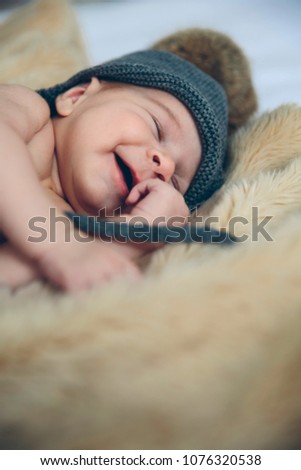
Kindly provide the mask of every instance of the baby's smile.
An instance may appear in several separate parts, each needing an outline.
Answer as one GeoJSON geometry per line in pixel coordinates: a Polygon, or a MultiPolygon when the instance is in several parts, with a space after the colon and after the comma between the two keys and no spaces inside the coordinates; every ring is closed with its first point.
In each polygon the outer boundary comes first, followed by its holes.
{"type": "Polygon", "coordinates": [[[127,188],[126,195],[130,192],[133,186],[137,183],[137,179],[133,177],[133,171],[120,156],[116,153],[114,154],[117,165],[118,179],[122,179],[121,186],[122,186],[127,188]]]}

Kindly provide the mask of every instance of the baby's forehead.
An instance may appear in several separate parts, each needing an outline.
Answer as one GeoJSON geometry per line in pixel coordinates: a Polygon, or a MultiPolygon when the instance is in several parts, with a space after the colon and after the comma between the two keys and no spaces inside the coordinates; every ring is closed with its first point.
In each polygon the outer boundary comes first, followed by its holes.
{"type": "Polygon", "coordinates": [[[113,81],[101,80],[102,86],[100,90],[100,93],[107,90],[115,90],[121,92],[125,94],[141,96],[150,97],[156,98],[159,101],[164,101],[169,100],[171,106],[177,103],[181,106],[183,106],[188,109],[184,103],[173,94],[167,91],[149,86],[137,85],[129,83],[113,81]]]}
{"type": "Polygon", "coordinates": [[[144,100],[148,100],[150,104],[156,106],[162,110],[172,122],[174,122],[181,128],[181,124],[185,127],[192,125],[197,132],[198,139],[201,141],[201,137],[199,133],[198,128],[193,115],[187,106],[180,99],[170,92],[160,89],[152,87],[129,84],[130,83],[103,81],[103,91],[108,90],[114,91],[122,93],[122,96],[128,96],[137,101],[144,100]]]}

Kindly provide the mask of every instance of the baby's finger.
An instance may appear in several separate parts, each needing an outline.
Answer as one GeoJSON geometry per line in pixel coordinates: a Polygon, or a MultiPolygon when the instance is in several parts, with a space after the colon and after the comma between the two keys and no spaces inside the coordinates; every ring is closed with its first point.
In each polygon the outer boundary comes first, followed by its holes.
{"type": "Polygon", "coordinates": [[[144,180],[133,187],[127,198],[125,202],[129,205],[133,205],[137,203],[141,198],[146,196],[150,191],[149,184],[149,180],[144,180]]]}
{"type": "Polygon", "coordinates": [[[118,270],[111,270],[109,269],[101,274],[101,279],[95,279],[93,285],[95,286],[103,287],[115,281],[126,280],[133,282],[138,282],[141,280],[142,276],[141,272],[138,267],[132,264],[129,264],[118,270]]]}
{"type": "Polygon", "coordinates": [[[147,195],[155,189],[162,183],[160,180],[150,178],[140,182],[135,186],[133,187],[126,200],[126,204],[132,205],[138,202],[138,200],[147,195]]]}
{"type": "Polygon", "coordinates": [[[131,191],[124,202],[128,205],[132,205],[136,204],[139,200],[141,196],[139,189],[136,185],[131,191]]]}
{"type": "Polygon", "coordinates": [[[130,266],[128,266],[125,271],[125,276],[129,279],[133,281],[140,281],[142,277],[142,274],[138,267],[134,265],[130,266]]]}

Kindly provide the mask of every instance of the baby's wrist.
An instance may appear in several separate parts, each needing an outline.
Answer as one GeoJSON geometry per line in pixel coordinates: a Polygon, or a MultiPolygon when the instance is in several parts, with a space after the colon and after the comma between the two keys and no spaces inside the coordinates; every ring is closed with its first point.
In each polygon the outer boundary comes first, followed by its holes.
{"type": "Polygon", "coordinates": [[[27,254],[33,261],[38,262],[47,255],[52,253],[54,257],[69,244],[77,240],[79,241],[80,237],[75,233],[75,229],[69,221],[68,218],[63,215],[61,221],[53,227],[48,226],[41,231],[37,237],[31,236],[28,237],[27,248],[27,254]],[[64,218],[66,219],[66,223],[63,222],[64,218]]]}

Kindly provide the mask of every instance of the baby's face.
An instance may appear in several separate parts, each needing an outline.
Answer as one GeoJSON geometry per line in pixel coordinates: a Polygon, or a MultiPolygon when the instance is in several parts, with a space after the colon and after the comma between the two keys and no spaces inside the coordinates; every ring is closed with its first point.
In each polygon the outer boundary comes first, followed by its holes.
{"type": "Polygon", "coordinates": [[[118,208],[125,209],[124,201],[132,187],[139,182],[149,178],[158,178],[173,186],[184,195],[200,163],[201,155],[201,144],[196,126],[187,108],[175,97],[164,91],[124,84],[105,82],[101,82],[94,78],[89,85],[79,86],[69,90],[57,99],[58,117],[53,120],[59,173],[63,191],[74,210],[95,215],[101,209],[106,208],[106,215],[110,215],[118,208]]]}

